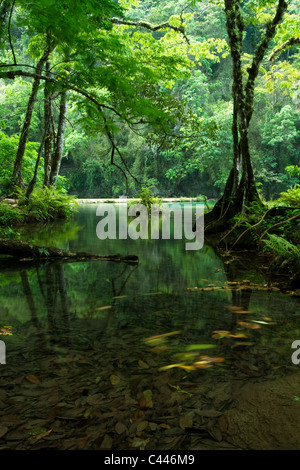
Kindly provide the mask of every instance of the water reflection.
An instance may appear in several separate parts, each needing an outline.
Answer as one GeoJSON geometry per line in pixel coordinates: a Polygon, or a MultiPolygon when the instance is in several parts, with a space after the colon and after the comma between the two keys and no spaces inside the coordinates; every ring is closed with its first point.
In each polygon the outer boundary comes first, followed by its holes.
{"type": "MultiPolygon", "coordinates": [[[[118,400],[118,411],[127,403],[129,421],[137,411],[131,411],[140,402],[142,390],[158,387],[157,406],[151,419],[157,423],[162,422],[165,404],[181,406],[182,394],[176,387],[186,391],[188,400],[192,400],[189,387],[194,387],[195,403],[207,404],[209,395],[213,396],[219,386],[221,396],[235,394],[236,380],[265,380],[287,374],[291,366],[291,343],[300,336],[300,318],[299,299],[286,296],[275,290],[268,290],[267,281],[252,257],[222,257],[206,244],[202,250],[191,252],[185,251],[185,240],[98,240],[96,236],[96,206],[81,209],[62,235],[61,226],[52,226],[50,234],[35,232],[35,242],[76,250],[107,254],[135,254],[140,257],[137,265],[100,261],[69,263],[65,260],[35,264],[31,260],[6,263],[3,259],[0,267],[1,325],[12,325],[13,335],[5,337],[7,349],[7,362],[0,383],[8,391],[20,416],[27,422],[31,414],[40,416],[44,407],[49,415],[64,406],[64,412],[57,415],[67,417],[76,400],[76,413],[90,413],[87,408],[81,408],[82,395],[93,395],[95,402],[104,400],[99,419],[106,413],[112,398],[118,400]],[[176,363],[190,367],[203,356],[222,357],[225,361],[215,363],[209,369],[172,369],[159,372],[162,367],[176,363]],[[28,376],[41,381],[41,390],[47,398],[33,405],[23,377],[28,376]],[[173,332],[180,333],[164,337],[159,350],[154,350],[145,342],[147,338],[173,332]],[[212,350],[199,350],[188,356],[191,345],[213,344],[212,350]],[[115,389],[112,380],[120,380],[120,389],[115,389]],[[57,394],[58,386],[62,392],[62,405],[57,394]],[[230,385],[225,395],[223,389],[225,383],[230,385]]],[[[122,442],[116,438],[113,448],[134,448],[129,430],[122,442]]],[[[191,440],[180,439],[168,448],[191,448],[191,440]]],[[[100,444],[90,438],[100,446],[106,431],[102,431],[100,444]]],[[[5,404],[5,413],[10,414],[9,406],[5,404]]],[[[27,235],[29,241],[33,233],[32,228],[27,235]]],[[[139,404],[138,413],[144,413],[139,404]]],[[[51,420],[51,430],[56,428],[51,420]]],[[[106,416],[109,424],[112,416],[106,416]]],[[[59,435],[59,423],[56,431],[59,435]]]]}

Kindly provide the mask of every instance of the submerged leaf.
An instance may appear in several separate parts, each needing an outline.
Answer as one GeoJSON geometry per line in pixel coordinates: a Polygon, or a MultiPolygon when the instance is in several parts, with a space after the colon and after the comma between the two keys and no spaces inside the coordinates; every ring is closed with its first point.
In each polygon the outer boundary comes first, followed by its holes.
{"type": "Polygon", "coordinates": [[[199,361],[194,363],[195,367],[198,368],[208,368],[212,367],[212,363],[211,365],[210,361],[202,360],[204,361],[199,361]]]}
{"type": "Polygon", "coordinates": [[[176,363],[175,364],[171,364],[169,365],[163,366],[158,369],[159,371],[163,371],[178,367],[182,366],[184,364],[176,363]]]}
{"type": "Polygon", "coordinates": [[[191,345],[190,345],[185,348],[187,352],[188,351],[197,350],[202,350],[207,349],[214,348],[217,346],[210,344],[193,344],[191,345]]]}
{"type": "Polygon", "coordinates": [[[110,377],[110,381],[112,385],[117,385],[119,384],[121,380],[120,377],[119,377],[116,375],[112,374],[110,377]]]}
{"type": "Polygon", "coordinates": [[[143,397],[141,397],[145,399],[145,408],[152,408],[153,406],[152,395],[152,391],[150,389],[146,389],[148,390],[143,391],[143,397]]]}
{"type": "Polygon", "coordinates": [[[226,360],[222,357],[216,357],[204,356],[200,356],[199,359],[203,361],[212,362],[216,362],[218,363],[223,362],[226,360]]]}
{"type": "Polygon", "coordinates": [[[238,342],[234,343],[232,346],[231,344],[231,348],[235,348],[239,346],[250,346],[254,344],[253,342],[238,342]]]}
{"type": "Polygon", "coordinates": [[[150,341],[154,339],[167,337],[173,335],[181,333],[181,331],[175,331],[167,333],[166,333],[146,338],[144,341],[150,341]]]}
{"type": "Polygon", "coordinates": [[[261,328],[261,326],[257,324],[255,324],[248,322],[239,321],[237,322],[240,326],[251,329],[256,329],[261,328]]]}
{"type": "Polygon", "coordinates": [[[40,384],[40,380],[35,375],[31,374],[30,374],[26,376],[26,379],[30,382],[34,384],[40,384]]]}

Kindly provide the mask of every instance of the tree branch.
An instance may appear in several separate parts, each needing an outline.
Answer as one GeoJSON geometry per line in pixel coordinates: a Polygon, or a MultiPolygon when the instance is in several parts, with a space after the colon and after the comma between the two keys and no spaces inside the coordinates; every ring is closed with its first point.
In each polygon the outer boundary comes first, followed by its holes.
{"type": "Polygon", "coordinates": [[[293,47],[295,45],[300,44],[300,37],[293,37],[288,40],[284,42],[281,46],[279,46],[273,50],[268,59],[269,62],[273,62],[276,56],[277,55],[284,50],[289,47],[293,47]]]}
{"type": "Polygon", "coordinates": [[[12,15],[14,8],[15,4],[15,0],[14,0],[12,5],[9,17],[8,28],[8,36],[11,49],[13,56],[14,61],[14,65],[16,65],[16,58],[13,45],[12,43],[11,34],[11,23],[12,15]]]}
{"type": "Polygon", "coordinates": [[[166,29],[171,29],[175,31],[176,32],[180,32],[184,37],[187,43],[190,44],[185,32],[185,28],[182,25],[178,27],[170,24],[169,22],[162,23],[158,25],[152,25],[152,24],[145,21],[138,21],[134,22],[134,21],[116,18],[112,18],[111,21],[112,23],[120,25],[125,25],[144,28],[154,32],[159,30],[166,29]]]}
{"type": "Polygon", "coordinates": [[[259,240],[259,245],[261,242],[261,241],[267,232],[270,230],[283,225],[287,223],[300,217],[300,213],[297,214],[283,221],[277,223],[271,226],[264,231],[259,240]]]}
{"type": "Polygon", "coordinates": [[[265,25],[265,31],[263,36],[255,51],[251,66],[247,69],[248,75],[248,79],[245,88],[245,94],[247,110],[247,123],[249,124],[252,116],[253,110],[254,84],[256,78],[258,74],[260,65],[265,55],[267,49],[271,40],[275,36],[276,28],[283,18],[285,12],[288,6],[287,0],[279,0],[277,7],[276,12],[272,20],[265,25]]]}

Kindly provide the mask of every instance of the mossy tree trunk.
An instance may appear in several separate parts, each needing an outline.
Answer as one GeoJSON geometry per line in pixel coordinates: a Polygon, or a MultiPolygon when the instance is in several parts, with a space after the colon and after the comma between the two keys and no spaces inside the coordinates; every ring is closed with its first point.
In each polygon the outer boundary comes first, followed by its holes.
{"type": "Polygon", "coordinates": [[[232,217],[244,211],[253,201],[262,204],[256,186],[249,145],[249,128],[254,108],[254,88],[260,65],[266,53],[268,47],[276,32],[276,28],[281,21],[288,5],[284,0],[278,0],[276,12],[272,20],[266,24],[260,40],[254,52],[251,65],[247,70],[247,75],[242,72],[243,37],[245,30],[245,23],[239,0],[224,0],[227,32],[228,36],[233,70],[232,74],[233,118],[232,128],[233,144],[233,165],[226,183],[223,196],[217,203],[212,211],[205,216],[205,231],[221,231],[225,229],[232,217]]]}
{"type": "Polygon", "coordinates": [[[41,58],[39,60],[36,67],[36,71],[37,75],[33,82],[31,91],[27,106],[26,112],[20,136],[14,167],[12,176],[13,188],[14,189],[17,187],[22,187],[23,184],[22,173],[23,160],[25,152],[27,140],[31,122],[34,106],[37,98],[37,94],[40,83],[40,76],[43,68],[47,61],[50,54],[55,48],[54,42],[53,44],[49,38],[48,42],[47,47],[41,58]]]}
{"type": "MultiPolygon", "coordinates": [[[[49,183],[51,168],[51,163],[53,143],[55,135],[54,125],[52,125],[53,118],[52,101],[52,90],[51,83],[46,81],[45,83],[44,96],[44,129],[45,133],[44,150],[44,180],[43,185],[47,187],[49,183]]],[[[47,62],[46,67],[46,77],[50,79],[50,64],[51,63],[47,62]]]]}
{"type": "Polygon", "coordinates": [[[64,90],[61,94],[57,132],[56,142],[54,155],[52,157],[51,166],[51,170],[49,178],[49,186],[55,188],[61,164],[62,156],[63,156],[65,131],[67,115],[68,90],[64,90]]]}

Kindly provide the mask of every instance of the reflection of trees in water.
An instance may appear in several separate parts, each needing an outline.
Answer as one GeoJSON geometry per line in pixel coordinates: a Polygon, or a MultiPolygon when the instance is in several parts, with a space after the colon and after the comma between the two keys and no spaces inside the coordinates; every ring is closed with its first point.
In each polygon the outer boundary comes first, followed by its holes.
{"type": "MultiPolygon", "coordinates": [[[[290,344],[282,340],[282,336],[294,338],[295,320],[286,309],[294,300],[286,297],[265,291],[256,292],[255,287],[252,289],[243,282],[236,289],[232,289],[231,333],[243,332],[249,337],[240,342],[253,342],[253,345],[236,347],[229,350],[229,358],[233,375],[239,375],[251,377],[276,377],[289,372],[290,361],[290,344]],[[240,328],[239,321],[256,325],[257,329],[240,328]],[[252,320],[264,321],[268,317],[271,324],[263,324],[251,323],[252,320]]],[[[248,273],[259,267],[252,265],[249,259],[234,258],[229,264],[223,264],[229,282],[235,282],[239,279],[247,280],[248,273]]]]}
{"type": "MultiPolygon", "coordinates": [[[[84,323],[84,319],[80,320],[76,319],[76,314],[71,313],[70,308],[70,302],[68,288],[68,283],[66,280],[64,263],[56,261],[43,266],[42,271],[40,267],[36,267],[36,279],[32,282],[35,294],[30,283],[27,270],[23,269],[19,271],[24,295],[31,317],[31,322],[34,326],[36,330],[37,345],[44,350],[47,349],[47,345],[59,344],[64,345],[71,345],[74,338],[72,326],[75,322],[80,323],[84,323]],[[41,311],[46,311],[47,325],[43,324],[41,316],[41,311]],[[36,286],[41,294],[39,298],[36,293],[36,286]]],[[[130,277],[137,268],[137,265],[123,265],[120,271],[115,276],[111,276],[109,280],[110,292],[105,294],[112,298],[111,308],[102,318],[100,330],[104,333],[114,319],[114,315],[116,310],[116,299],[111,297],[117,297],[121,296],[130,277]]],[[[81,290],[80,282],[78,284],[78,276],[75,276],[76,289],[81,290]]],[[[81,271],[74,273],[80,275],[81,271]]]]}
{"type": "Polygon", "coordinates": [[[70,328],[70,314],[64,270],[62,263],[55,262],[47,264],[44,268],[45,272],[45,279],[43,280],[41,275],[40,268],[36,267],[36,277],[39,288],[47,314],[47,331],[45,331],[45,327],[40,320],[39,315],[41,308],[41,303],[37,309],[35,300],[29,280],[27,271],[25,269],[20,271],[21,281],[25,298],[30,312],[32,324],[36,327],[38,344],[44,348],[47,348],[47,343],[52,341],[61,342],[70,341],[70,337],[67,333],[70,328]]]}

